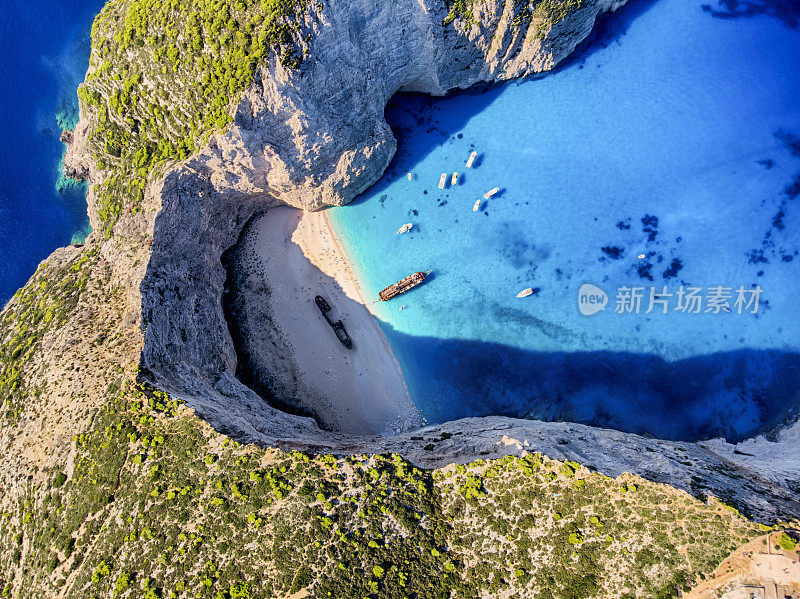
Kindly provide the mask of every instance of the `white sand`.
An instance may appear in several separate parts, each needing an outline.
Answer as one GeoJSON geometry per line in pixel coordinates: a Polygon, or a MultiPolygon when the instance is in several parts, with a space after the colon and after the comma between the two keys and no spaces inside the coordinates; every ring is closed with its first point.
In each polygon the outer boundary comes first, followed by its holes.
{"type": "Polygon", "coordinates": [[[246,311],[246,333],[251,355],[261,371],[269,374],[269,386],[281,400],[299,402],[303,408],[314,413],[325,428],[351,434],[392,434],[420,426],[420,417],[410,397],[400,368],[375,318],[366,307],[354,276],[324,212],[308,213],[283,206],[272,210],[251,225],[251,230],[242,240],[241,257],[237,266],[249,282],[242,288],[246,311]],[[349,350],[342,345],[314,302],[315,295],[322,295],[332,307],[331,318],[343,321],[355,347],[349,350]]]}

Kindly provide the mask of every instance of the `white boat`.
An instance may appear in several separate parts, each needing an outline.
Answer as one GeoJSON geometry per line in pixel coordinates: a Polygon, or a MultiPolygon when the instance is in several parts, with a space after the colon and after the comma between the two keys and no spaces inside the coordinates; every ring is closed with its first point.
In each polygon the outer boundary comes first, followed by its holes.
{"type": "Polygon", "coordinates": [[[407,177],[408,181],[412,181],[412,173],[409,172],[407,175],[407,177]]]}
{"type": "Polygon", "coordinates": [[[442,173],[442,174],[439,181],[438,188],[440,189],[444,189],[446,183],[447,177],[447,173],[442,173]]]}
{"type": "Polygon", "coordinates": [[[456,186],[458,182],[458,173],[456,172],[454,172],[451,179],[451,186],[456,186]]]}
{"type": "Polygon", "coordinates": [[[481,205],[482,201],[481,199],[477,199],[473,206],[473,212],[477,212],[479,209],[481,205]]]}
{"type": "Polygon", "coordinates": [[[532,288],[526,288],[520,292],[515,296],[518,298],[523,298],[529,296],[534,293],[532,288]]]}
{"type": "Polygon", "coordinates": [[[484,194],[484,199],[488,199],[494,195],[499,192],[499,187],[495,187],[490,190],[484,194]]]}
{"type": "Polygon", "coordinates": [[[413,227],[413,223],[406,223],[397,230],[397,234],[402,234],[408,231],[413,227]]]}
{"type": "Polygon", "coordinates": [[[466,164],[466,168],[471,168],[473,163],[477,156],[477,152],[473,151],[470,155],[466,164]]]}

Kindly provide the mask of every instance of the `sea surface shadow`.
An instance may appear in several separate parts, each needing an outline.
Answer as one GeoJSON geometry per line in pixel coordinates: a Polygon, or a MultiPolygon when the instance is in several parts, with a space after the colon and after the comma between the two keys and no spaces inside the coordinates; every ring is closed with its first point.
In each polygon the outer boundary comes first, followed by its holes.
{"type": "MultiPolygon", "coordinates": [[[[800,354],[792,350],[748,349],[700,355],[671,363],[655,355],[604,351],[568,352],[538,352],[474,339],[440,338],[407,335],[382,322],[383,329],[404,367],[413,396],[431,423],[467,417],[492,415],[583,423],[667,439],[691,441],[721,436],[733,442],[764,432],[791,420],[800,408],[800,354]]],[[[383,177],[365,194],[355,200],[355,204],[386,190],[390,183],[410,172],[436,148],[454,141],[467,121],[490,105],[512,83],[488,85],[435,98],[412,94],[396,94],[388,103],[385,114],[398,142],[398,151],[383,177]],[[444,102],[469,95],[456,111],[444,102]]],[[[655,0],[635,0],[619,11],[599,18],[591,35],[554,72],[581,67],[593,54],[623,40],[633,22],[655,5],[655,0]]],[[[756,16],[742,9],[747,5],[761,5],[761,14],[792,15],[792,1],[780,11],[767,1],[718,3],[731,15],[713,14],[722,18],[756,16]]],[[[534,246],[523,237],[506,240],[510,257],[533,253],[534,246]]],[[[504,317],[522,319],[528,315],[510,312],[504,317]]],[[[424,193],[437,193],[435,179],[424,193]]],[[[696,4],[700,18],[704,18],[702,0],[696,4]]],[[[482,153],[473,166],[480,167],[482,153]]],[[[548,326],[535,321],[530,326],[548,326]]]]}
{"type": "MultiPolygon", "coordinates": [[[[439,423],[463,418],[495,415],[549,421],[568,421],[672,440],[693,441],[721,436],[734,443],[757,434],[770,432],[794,419],[800,411],[800,353],[794,351],[745,349],[696,356],[672,362],[652,354],[612,351],[536,351],[475,339],[441,338],[405,334],[378,320],[402,367],[413,399],[429,423],[439,423]]],[[[270,383],[272,373],[264,371],[256,355],[251,355],[244,315],[239,313],[237,298],[240,286],[249,284],[237,274],[237,244],[222,257],[228,275],[221,303],[237,355],[237,378],[276,408],[296,414],[315,417],[324,428],[338,430],[321,415],[303,408],[299,397],[275,393],[270,383]]],[[[320,342],[331,351],[345,352],[320,316],[308,325],[320,327],[320,342]]],[[[344,314],[357,307],[347,298],[332,303],[337,315],[344,314]]],[[[547,325],[535,318],[524,323],[534,328],[547,325]]],[[[436,284],[436,271],[427,276],[425,285],[436,284]]],[[[351,335],[357,347],[361,341],[357,331],[351,335]]],[[[308,289],[308,298],[321,291],[308,289]]]]}
{"type": "Polygon", "coordinates": [[[581,68],[585,61],[598,51],[604,50],[615,43],[620,43],[635,20],[646,13],[650,8],[656,4],[657,0],[632,0],[613,13],[604,13],[598,16],[590,35],[578,45],[571,55],[564,60],[552,71],[532,77],[539,78],[571,68],[581,68]]]}
{"type": "MultiPolygon", "coordinates": [[[[505,84],[494,85],[482,84],[469,90],[454,92],[443,97],[436,98],[416,93],[397,93],[389,101],[385,109],[385,116],[397,141],[397,152],[381,178],[364,193],[355,198],[351,204],[357,205],[373,196],[386,190],[390,184],[401,178],[405,177],[435,149],[453,139],[472,116],[481,112],[502,93],[505,84]],[[444,110],[442,102],[457,96],[471,96],[468,109],[464,110],[444,110]]],[[[478,168],[481,155],[474,161],[473,168],[478,168]]],[[[452,189],[449,177],[444,191],[452,189]]],[[[436,191],[435,180],[427,191],[436,191]]],[[[463,173],[459,173],[459,185],[463,184],[463,173]]]]}
{"type": "Polygon", "coordinates": [[[671,362],[654,355],[610,351],[560,352],[537,352],[485,341],[409,336],[382,322],[386,336],[401,358],[412,395],[431,424],[467,417],[495,415],[551,421],[568,421],[672,440],[693,441],[723,436],[731,443],[769,431],[793,419],[800,405],[800,353],[772,350],[748,349],[702,355],[671,362]]]}

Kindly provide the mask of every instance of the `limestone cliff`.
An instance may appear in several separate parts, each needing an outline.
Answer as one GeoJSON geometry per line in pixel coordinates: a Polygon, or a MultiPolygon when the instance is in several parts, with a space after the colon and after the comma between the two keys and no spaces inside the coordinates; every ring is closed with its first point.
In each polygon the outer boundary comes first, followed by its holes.
{"type": "MultiPolygon", "coordinates": [[[[218,431],[260,445],[348,453],[363,451],[399,451],[413,461],[430,466],[531,449],[572,459],[611,475],[628,470],[700,494],[709,492],[735,501],[766,521],[800,514],[800,508],[786,484],[800,478],[799,468],[791,457],[773,469],[756,458],[770,442],[760,439],[749,457],[724,444],[671,443],[582,426],[493,418],[453,422],[416,433],[381,439],[354,438],[321,431],[312,420],[282,413],[268,406],[234,376],[236,356],[220,305],[225,275],[220,259],[223,252],[235,244],[246,222],[261,211],[283,203],[312,210],[348,202],[379,178],[395,152],[395,140],[382,115],[390,96],[403,90],[441,95],[453,89],[545,72],[560,62],[588,35],[599,14],[619,8],[626,0],[586,0],[551,23],[536,14],[521,14],[519,1],[477,0],[470,4],[470,18],[449,19],[450,6],[442,0],[404,0],[398,1],[328,0],[303,14],[303,61],[298,68],[288,68],[274,52],[267,57],[234,108],[232,127],[212,135],[198,151],[159,174],[150,174],[140,207],[119,213],[109,240],[97,233],[86,242],[107,265],[121,292],[122,328],[129,334],[142,336],[131,346],[144,376],[155,385],[184,400],[218,431]],[[426,450],[444,432],[447,439],[426,450]]],[[[110,175],[95,162],[89,138],[96,116],[83,102],[81,116],[64,169],[100,184],[110,175]]],[[[97,232],[105,227],[98,191],[89,188],[90,221],[97,232]]]]}

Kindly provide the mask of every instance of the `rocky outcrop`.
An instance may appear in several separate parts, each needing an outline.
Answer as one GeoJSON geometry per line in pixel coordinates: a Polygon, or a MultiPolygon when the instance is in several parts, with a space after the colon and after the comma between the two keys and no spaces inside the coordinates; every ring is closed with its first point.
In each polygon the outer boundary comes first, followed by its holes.
{"type": "MultiPolygon", "coordinates": [[[[664,442],[585,426],[494,418],[459,421],[392,438],[354,438],[320,430],[313,420],[276,411],[235,378],[236,354],[224,318],[221,300],[225,278],[220,256],[236,242],[244,226],[256,213],[283,203],[311,210],[349,202],[381,176],[395,152],[396,143],[382,113],[390,96],[402,90],[442,95],[453,89],[545,72],[563,60],[588,35],[599,13],[619,8],[627,0],[588,0],[540,38],[536,24],[516,24],[515,1],[491,0],[474,2],[472,24],[442,24],[448,12],[443,0],[403,0],[383,3],[366,0],[329,0],[321,11],[308,13],[306,25],[315,31],[309,52],[299,70],[286,70],[273,55],[236,107],[233,126],[223,134],[213,135],[202,151],[149,184],[141,214],[123,214],[115,228],[115,238],[128,238],[147,267],[143,278],[132,282],[128,310],[143,332],[142,373],[156,385],[182,398],[215,428],[240,440],[283,447],[337,452],[398,451],[420,464],[433,465],[525,451],[541,451],[557,458],[570,458],[611,475],[627,470],[695,492],[731,496],[763,520],[800,514],[800,507],[785,488],[786,476],[771,478],[744,466],[725,445],[709,450],[697,444],[664,442]]],[[[64,164],[68,173],[97,180],[100,176],[86,150],[87,123],[81,120],[64,164]]],[[[91,224],[98,229],[97,200],[89,190],[91,224]]],[[[104,251],[112,265],[114,251],[104,251]]]]}

